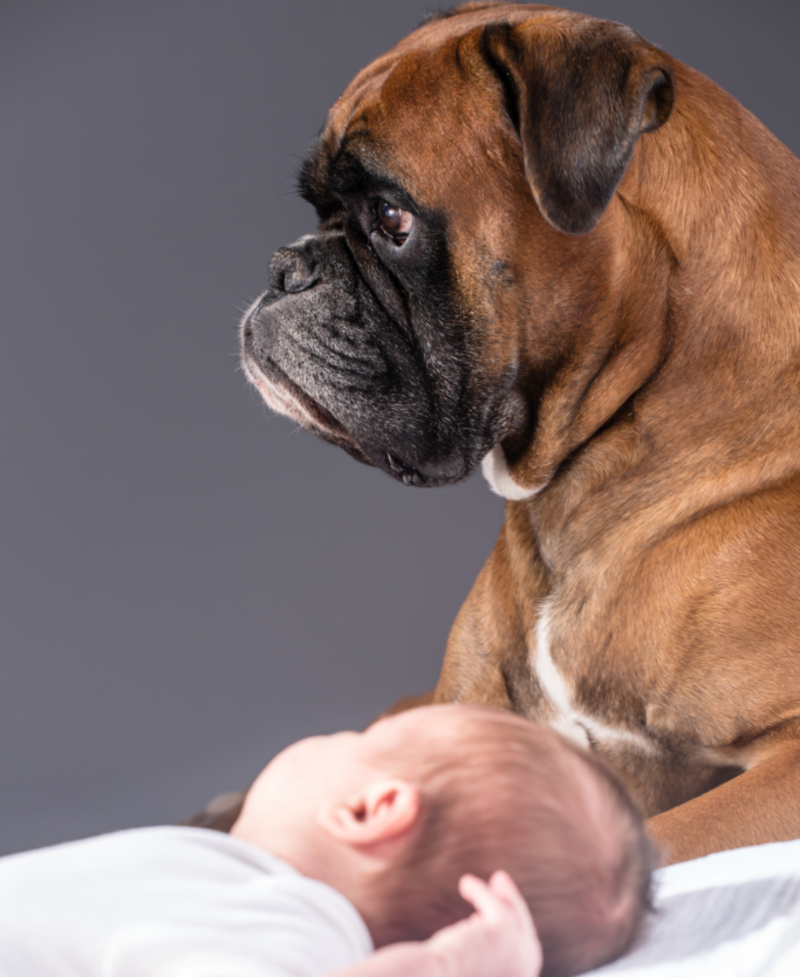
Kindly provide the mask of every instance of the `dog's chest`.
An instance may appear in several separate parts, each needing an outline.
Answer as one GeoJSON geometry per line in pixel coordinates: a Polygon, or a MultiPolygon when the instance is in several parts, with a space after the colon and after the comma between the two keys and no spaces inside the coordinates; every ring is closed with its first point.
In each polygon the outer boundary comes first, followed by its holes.
{"type": "Polygon", "coordinates": [[[653,754],[657,748],[653,740],[643,732],[622,723],[613,723],[578,704],[573,681],[568,677],[567,669],[558,666],[553,655],[553,614],[550,602],[546,600],[541,605],[539,618],[530,650],[530,664],[546,703],[547,721],[558,732],[582,747],[615,753],[653,754]]]}

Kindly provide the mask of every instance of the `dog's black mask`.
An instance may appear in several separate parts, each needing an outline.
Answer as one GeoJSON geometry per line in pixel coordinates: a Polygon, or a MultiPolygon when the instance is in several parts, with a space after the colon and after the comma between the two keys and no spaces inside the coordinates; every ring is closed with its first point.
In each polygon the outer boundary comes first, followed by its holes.
{"type": "MultiPolygon", "coordinates": [[[[473,470],[496,439],[491,420],[493,398],[475,391],[475,354],[470,349],[468,318],[453,299],[444,228],[436,216],[415,210],[413,231],[400,247],[375,228],[375,208],[385,198],[364,190],[362,179],[358,192],[342,195],[348,203],[330,208],[329,199],[314,201],[325,218],[318,233],[277,250],[270,261],[269,288],[247,314],[242,325],[242,352],[246,371],[269,404],[360,460],[379,467],[408,485],[433,486],[459,481],[473,470]]],[[[303,194],[313,198],[315,193],[306,177],[303,194]]],[[[401,205],[411,207],[405,194],[401,205]]]]}

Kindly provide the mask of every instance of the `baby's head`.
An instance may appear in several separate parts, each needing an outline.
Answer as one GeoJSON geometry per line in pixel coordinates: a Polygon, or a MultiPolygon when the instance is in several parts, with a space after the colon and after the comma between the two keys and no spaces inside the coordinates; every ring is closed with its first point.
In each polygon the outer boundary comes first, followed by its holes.
{"type": "Polygon", "coordinates": [[[256,780],[232,833],[272,851],[306,874],[329,883],[350,898],[367,922],[377,946],[408,939],[423,939],[472,911],[457,893],[458,879],[467,872],[486,878],[496,869],[507,869],[528,902],[544,947],[544,975],[572,975],[612,960],[628,947],[648,906],[651,853],[639,815],[624,790],[604,766],[547,729],[510,714],[479,706],[444,705],[420,708],[383,719],[361,733],[343,733],[299,741],[275,758],[256,780]]]}

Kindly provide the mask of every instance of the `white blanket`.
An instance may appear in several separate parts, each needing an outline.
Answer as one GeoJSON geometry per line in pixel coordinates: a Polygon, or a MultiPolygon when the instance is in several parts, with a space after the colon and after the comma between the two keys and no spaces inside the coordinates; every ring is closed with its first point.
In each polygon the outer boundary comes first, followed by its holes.
{"type": "Polygon", "coordinates": [[[656,871],[655,912],[631,952],[614,963],[590,973],[628,977],[800,977],[800,840],[727,851],[656,871]]]}

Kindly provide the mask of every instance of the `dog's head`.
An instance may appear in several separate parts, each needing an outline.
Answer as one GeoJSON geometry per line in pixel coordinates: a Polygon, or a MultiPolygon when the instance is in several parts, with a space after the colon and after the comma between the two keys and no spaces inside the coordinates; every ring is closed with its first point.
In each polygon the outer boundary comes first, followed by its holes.
{"type": "Polygon", "coordinates": [[[359,74],[333,108],[300,176],[301,193],[319,212],[319,230],[277,251],[270,261],[268,289],[244,316],[241,333],[244,368],[269,405],[357,457],[412,485],[439,485],[463,479],[501,441],[511,462],[535,439],[540,400],[565,365],[590,307],[603,301],[614,256],[602,221],[642,133],[661,126],[670,113],[674,94],[668,58],[625,27],[554,9],[516,4],[472,4],[431,20],[359,74]]]}

